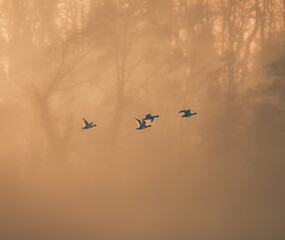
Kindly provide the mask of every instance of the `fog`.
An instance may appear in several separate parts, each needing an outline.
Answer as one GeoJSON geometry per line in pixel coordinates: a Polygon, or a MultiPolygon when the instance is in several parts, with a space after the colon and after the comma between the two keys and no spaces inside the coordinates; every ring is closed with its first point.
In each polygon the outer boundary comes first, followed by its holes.
{"type": "Polygon", "coordinates": [[[7,240],[116,240],[172,240],[177,239],[210,240],[253,240],[285,239],[284,209],[285,195],[284,187],[285,171],[285,0],[100,0],[25,0],[0,0],[0,7],[0,239],[7,240]],[[159,114],[150,128],[139,130],[135,118],[142,119],[148,113],[159,114]],[[198,115],[183,119],[178,111],[189,108],[198,115]],[[83,129],[83,117],[98,125],[90,129],[83,129]]]}

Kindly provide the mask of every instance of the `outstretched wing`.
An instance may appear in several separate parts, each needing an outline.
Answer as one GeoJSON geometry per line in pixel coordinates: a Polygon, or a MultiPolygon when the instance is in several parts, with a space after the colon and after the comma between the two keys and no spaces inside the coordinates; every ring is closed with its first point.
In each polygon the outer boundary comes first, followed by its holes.
{"type": "Polygon", "coordinates": [[[189,109],[187,110],[182,110],[177,113],[181,113],[184,112],[186,114],[190,114],[191,112],[191,110],[189,109]]]}
{"type": "MultiPolygon", "coordinates": [[[[135,118],[139,125],[140,127],[142,125],[141,121],[139,119],[135,118]]],[[[143,121],[144,121],[144,120],[143,119],[143,121]]]]}
{"type": "Polygon", "coordinates": [[[83,118],[84,124],[87,126],[89,124],[87,120],[83,118]]]}

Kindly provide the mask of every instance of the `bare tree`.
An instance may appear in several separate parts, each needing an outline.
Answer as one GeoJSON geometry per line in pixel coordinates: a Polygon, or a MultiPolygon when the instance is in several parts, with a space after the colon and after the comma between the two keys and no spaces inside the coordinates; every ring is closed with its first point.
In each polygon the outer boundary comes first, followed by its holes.
{"type": "Polygon", "coordinates": [[[116,153],[118,138],[122,122],[124,115],[128,113],[127,109],[129,104],[134,98],[143,88],[152,84],[159,79],[160,76],[170,71],[175,67],[168,64],[171,56],[166,54],[165,57],[158,56],[153,55],[153,51],[158,53],[158,38],[154,35],[149,35],[155,31],[150,26],[146,17],[146,9],[144,3],[140,1],[101,1],[92,4],[90,15],[90,22],[85,32],[92,42],[101,48],[101,52],[97,58],[101,60],[100,64],[105,65],[105,72],[110,72],[114,82],[114,104],[113,127],[111,139],[111,146],[116,153]]]}

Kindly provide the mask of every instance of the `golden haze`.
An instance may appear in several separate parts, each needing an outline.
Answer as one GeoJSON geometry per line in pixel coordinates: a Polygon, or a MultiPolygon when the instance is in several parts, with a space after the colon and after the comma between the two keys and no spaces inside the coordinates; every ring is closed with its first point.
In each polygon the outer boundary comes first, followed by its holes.
{"type": "Polygon", "coordinates": [[[130,240],[171,240],[176,239],[210,240],[285,239],[284,213],[285,105],[285,0],[90,0],[28,0],[24,1],[0,0],[0,126],[0,239],[7,240],[130,240]],[[134,118],[141,118],[149,112],[160,115],[149,129],[136,131],[137,124],[134,118]],[[190,118],[181,118],[177,111],[189,108],[198,114],[190,118]],[[99,126],[83,131],[82,116],[99,126]]]}

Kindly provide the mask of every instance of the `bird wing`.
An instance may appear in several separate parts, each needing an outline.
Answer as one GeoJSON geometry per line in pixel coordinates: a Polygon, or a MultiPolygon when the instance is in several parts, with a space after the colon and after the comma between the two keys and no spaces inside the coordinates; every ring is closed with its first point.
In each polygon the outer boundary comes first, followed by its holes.
{"type": "MultiPolygon", "coordinates": [[[[142,125],[141,121],[139,119],[135,118],[139,125],[140,127],[142,125]]],[[[144,121],[144,120],[143,119],[143,121],[144,121]]]]}
{"type": "Polygon", "coordinates": [[[183,112],[184,113],[188,110],[182,110],[177,113],[182,113],[183,112]]]}
{"type": "Polygon", "coordinates": [[[89,124],[87,120],[83,118],[84,124],[87,126],[89,124]]]}

